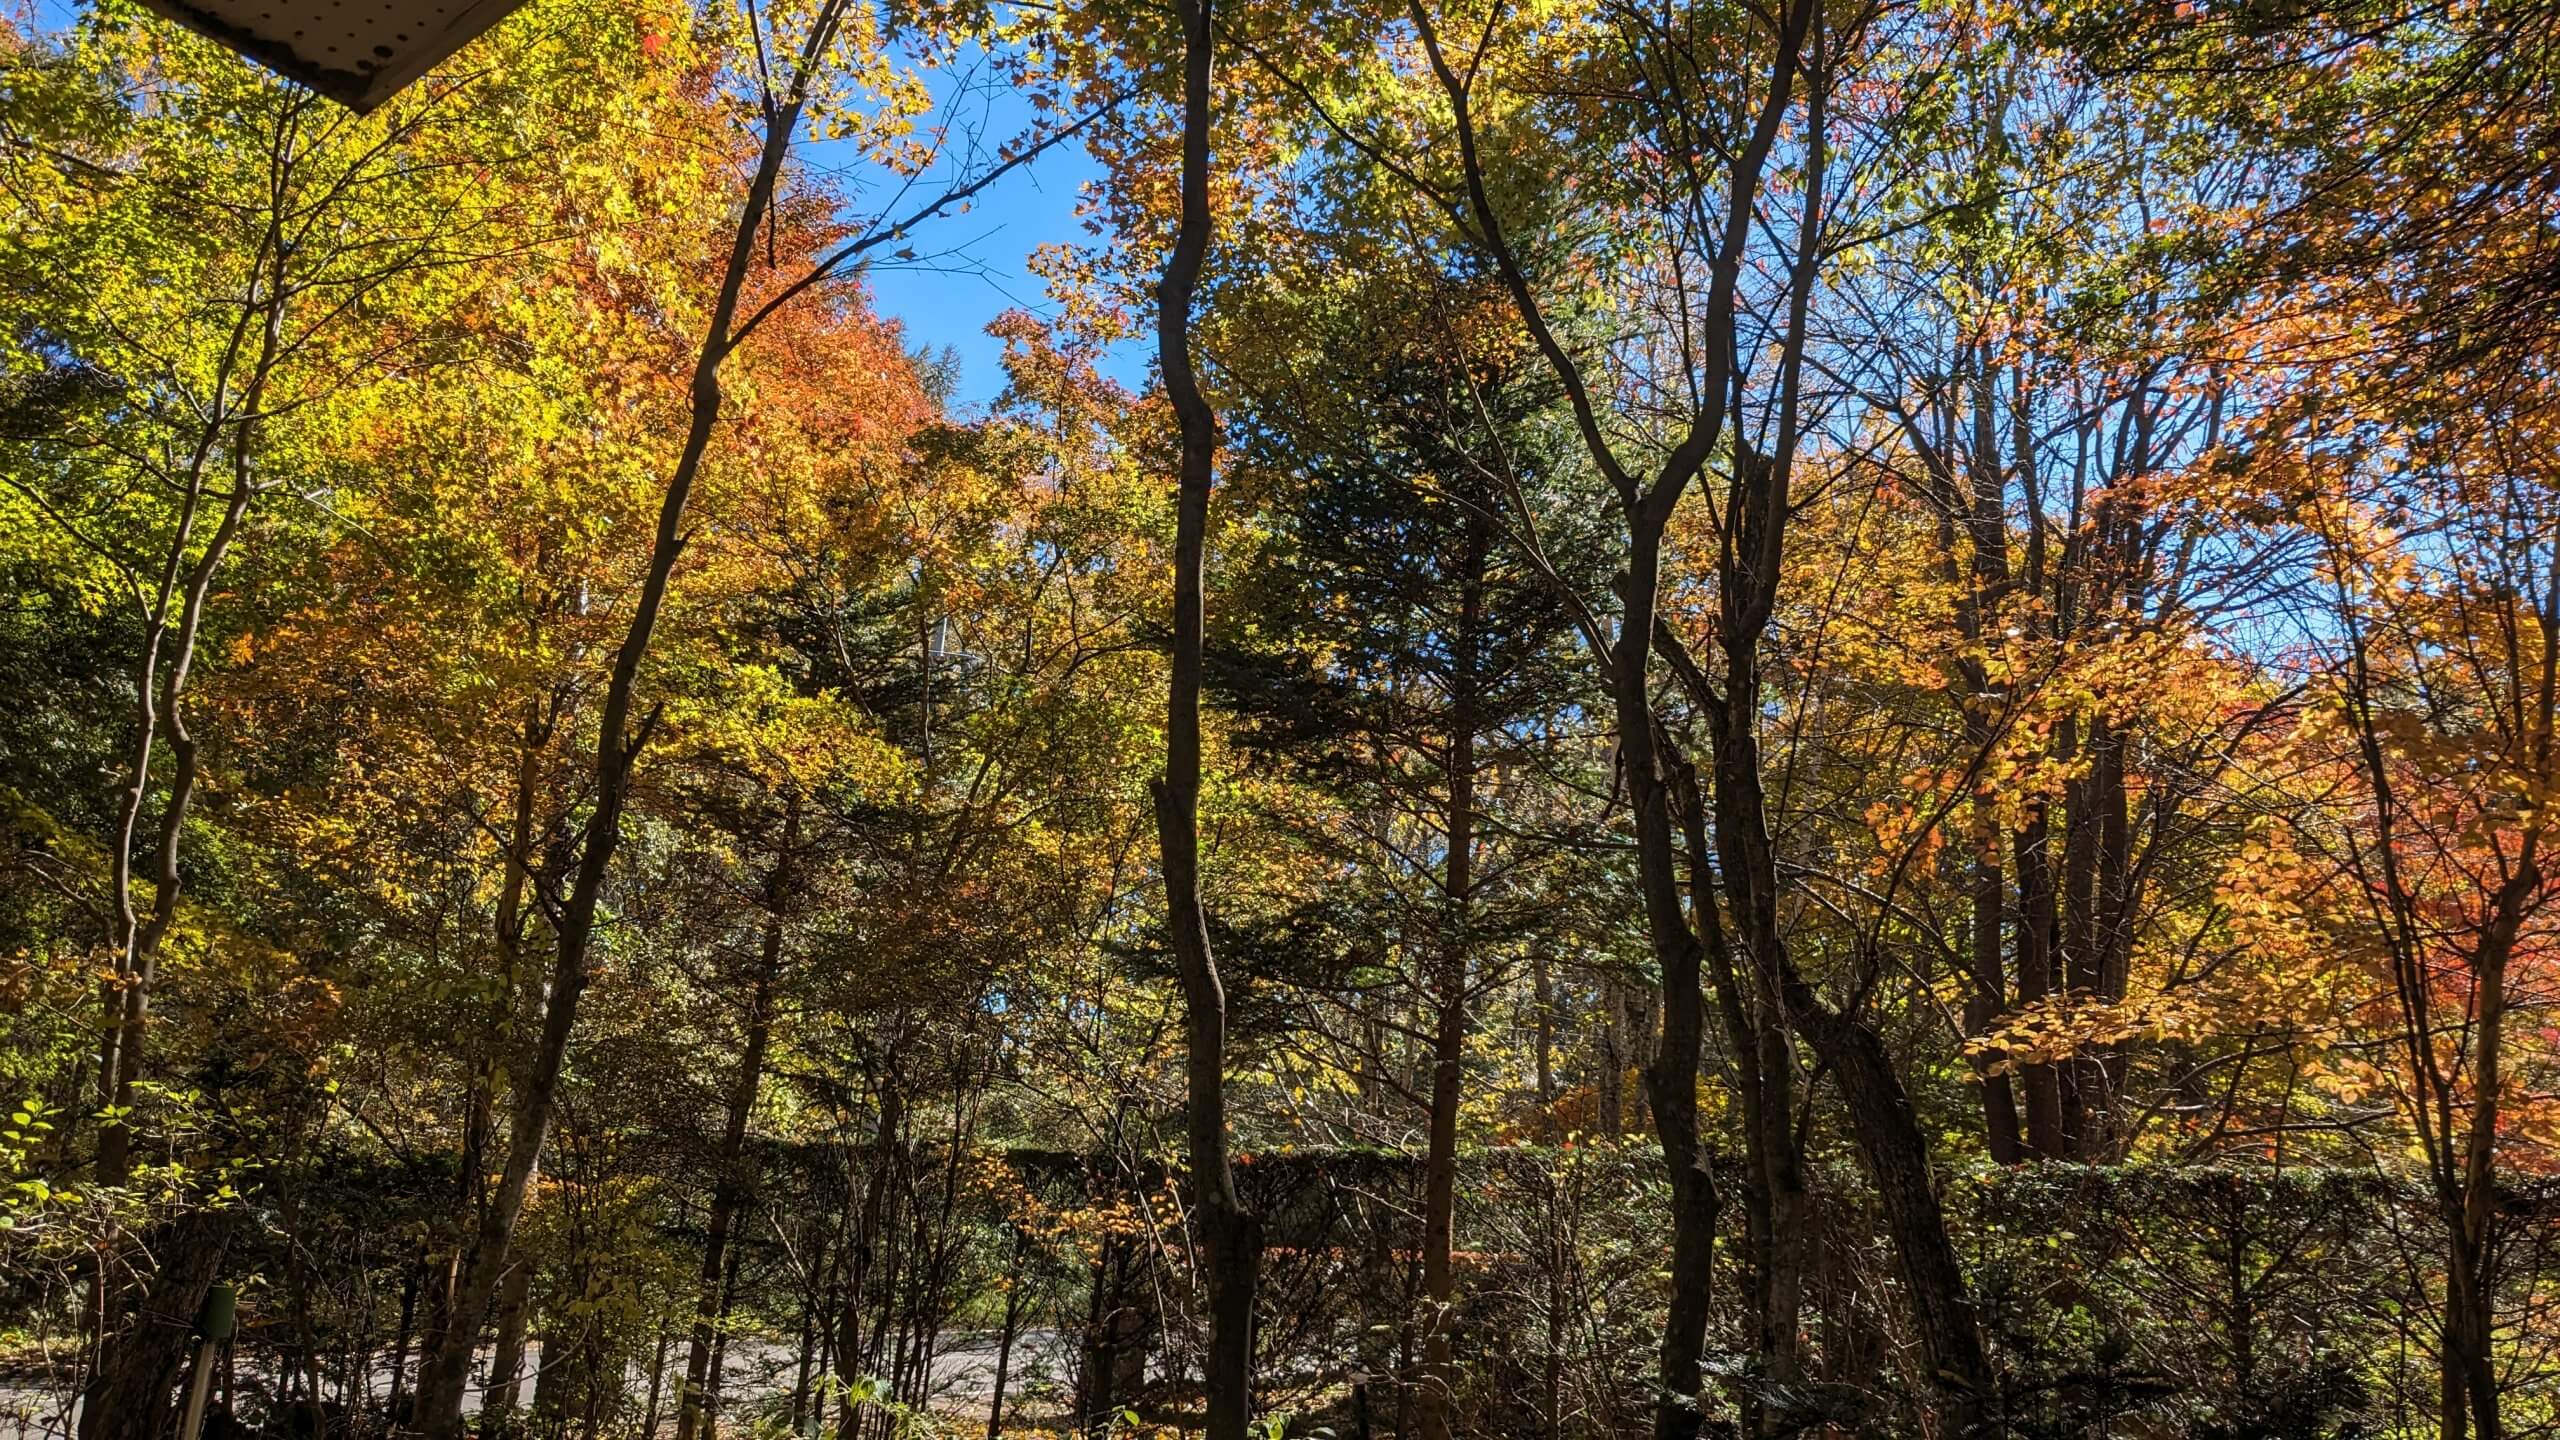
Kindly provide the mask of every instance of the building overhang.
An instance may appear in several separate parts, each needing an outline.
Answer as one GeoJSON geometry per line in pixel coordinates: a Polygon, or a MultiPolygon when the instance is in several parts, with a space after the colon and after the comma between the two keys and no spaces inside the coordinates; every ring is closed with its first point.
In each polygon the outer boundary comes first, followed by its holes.
{"type": "Polygon", "coordinates": [[[143,0],[148,7],[361,113],[372,109],[517,8],[523,0],[143,0]]]}

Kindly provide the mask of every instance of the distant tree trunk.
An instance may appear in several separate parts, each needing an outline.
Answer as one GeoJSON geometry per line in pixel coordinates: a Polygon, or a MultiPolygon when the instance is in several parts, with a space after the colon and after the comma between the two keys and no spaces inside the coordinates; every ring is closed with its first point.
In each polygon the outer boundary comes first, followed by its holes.
{"type": "MultiPolygon", "coordinates": [[[[1961,365],[1970,403],[1971,434],[1963,440],[1927,435],[1913,422],[1912,437],[1925,459],[1939,508],[1938,541],[1942,574],[1950,587],[1960,587],[1956,618],[1967,648],[1955,659],[1951,700],[1963,718],[1967,755],[1986,758],[1999,740],[2008,681],[1985,661],[2001,601],[2012,589],[2004,461],[1991,346],[1985,341],[1964,346],[1961,365]],[[1969,543],[1970,567],[1960,567],[1956,539],[1959,529],[1969,543]]],[[[1986,1036],[2009,1007],[2004,936],[2007,903],[2001,851],[2007,834],[2000,813],[2001,796],[1986,785],[1975,795],[1970,840],[1973,850],[1964,1021],[1968,1037],[1986,1036]]],[[[1997,1164],[2016,1164],[2024,1155],[2015,1084],[2008,1072],[1977,1064],[1986,1147],[1997,1164]]]]}
{"type": "MultiPolygon", "coordinates": [[[[1997,853],[1982,853],[1974,858],[1968,957],[1972,969],[1966,991],[1964,1022],[1968,1037],[1979,1037],[1989,1033],[2006,1007],[2003,925],[2006,886],[1997,853]]],[[[2010,1074],[1980,1064],[1977,1068],[1986,1147],[1994,1163],[2015,1165],[2024,1157],[2015,1091],[2010,1074]]]]}
{"type": "Polygon", "coordinates": [[[1567,1326],[1567,1270],[1574,1260],[1574,1234],[1566,1222],[1565,1178],[1558,1174],[1551,1179],[1548,1194],[1548,1252],[1546,1256],[1546,1317],[1541,1416],[1541,1433],[1545,1440],[1556,1440],[1562,1430],[1564,1345],[1567,1326]]]}
{"type": "MultiPolygon", "coordinates": [[[[2087,991],[2089,1000],[2112,1007],[2125,999],[2129,982],[2132,892],[2137,862],[2133,847],[2127,777],[2127,749],[2131,739],[2114,724],[2099,722],[2089,790],[2096,815],[2098,862],[2087,991]]],[[[2084,1112],[2078,1157],[2091,1164],[2106,1164],[2118,1159],[2124,1138],[2119,1133],[2119,1089],[2124,1071],[2124,1053],[2121,1044],[2106,1044],[2079,1059],[2084,1112]]]]}
{"type": "Polygon", "coordinates": [[[822,1310],[826,1299],[826,1288],[835,1263],[829,1228],[822,1214],[813,1213],[807,1228],[810,1257],[803,1272],[800,1315],[797,1332],[796,1362],[788,1422],[791,1435],[800,1435],[808,1418],[812,1382],[824,1344],[822,1310]]]}
{"type": "Polygon", "coordinates": [[[1216,419],[1196,380],[1190,351],[1193,296],[1211,236],[1208,174],[1212,64],[1211,0],[1176,0],[1184,31],[1180,209],[1174,245],[1157,290],[1159,365],[1179,423],[1180,443],[1166,767],[1154,790],[1169,931],[1185,1001],[1187,1127],[1193,1211],[1209,1298],[1206,1431],[1208,1440],[1244,1440],[1251,1417],[1252,1325],[1260,1255],[1260,1225],[1240,1199],[1229,1157],[1223,1068],[1227,997],[1211,946],[1199,888],[1198,800],[1201,781],[1199,702],[1203,666],[1206,527],[1216,443],[1216,419]]]}
{"type": "Polygon", "coordinates": [[[509,1270],[501,1286],[495,1309],[495,1334],[488,1383],[483,1395],[480,1431],[485,1440],[494,1440],[511,1434],[516,1424],[528,1338],[533,1266],[529,1258],[520,1258],[509,1270]]]}
{"type": "Polygon", "coordinates": [[[1556,995],[1546,946],[1533,947],[1531,960],[1534,1015],[1534,1069],[1539,1118],[1536,1132],[1543,1141],[1552,1145],[1558,1138],[1557,1129],[1554,1059],[1556,1032],[1556,995]]]}
{"type": "MultiPolygon", "coordinates": [[[[2100,855],[2096,772],[2104,749],[2097,721],[2086,731],[2068,719],[2058,729],[2068,759],[2086,761],[2090,768],[2065,784],[2060,906],[2062,920],[2057,970],[2061,992],[2077,1003],[2094,995],[2098,980],[2097,902],[2100,855]]],[[[2066,1158],[2080,1159],[2086,1152],[2089,1113],[2094,1097],[2089,1092],[2090,1070],[2081,1057],[2073,1056],[2056,1064],[2061,1106],[2061,1137],[2066,1158]]]]}
{"type": "Polygon", "coordinates": [[[850,1248],[843,1307],[838,1330],[837,1375],[845,1387],[839,1404],[838,1433],[848,1437],[854,1435],[859,1408],[850,1386],[862,1377],[866,1359],[862,1344],[864,1307],[868,1299],[880,1236],[883,1231],[891,1177],[899,1159],[899,1137],[904,1121],[903,1099],[894,1063],[883,1063],[880,1079],[877,1124],[870,1169],[850,1248]]]}
{"type": "MultiPolygon", "coordinates": [[[[716,1436],[726,1377],[726,1361],[731,1334],[725,1326],[717,1332],[701,1393],[700,1425],[703,1434],[716,1436]]],[[[733,1247],[729,1252],[719,1291],[714,1303],[718,1314],[724,1317],[734,1309],[744,1251],[733,1247]]]]}
{"type": "MultiPolygon", "coordinates": [[[[665,1365],[672,1337],[663,1320],[657,1328],[649,1369],[645,1405],[640,1433],[644,1440],[654,1440],[658,1432],[665,1374],[665,1365]]],[[[797,1418],[795,1414],[794,1433],[798,1433],[797,1418]]]]}
{"type": "MultiPolygon", "coordinates": [[[[2057,975],[2058,903],[2050,866],[2050,807],[2040,800],[2029,800],[2027,821],[2015,838],[2013,848],[2018,876],[2017,957],[2018,994],[2021,1001],[2032,1004],[2049,999],[2060,988],[2057,975]]],[[[2021,1080],[2025,1114],[2025,1150],[2038,1159],[2067,1158],[2060,1074],[2055,1064],[2038,1060],[2022,1067],[2021,1080]]]]}
{"type": "Polygon", "coordinates": [[[1619,992],[1625,1005],[1623,1040],[1627,1063],[1640,1082],[1625,1098],[1628,1112],[1625,1123],[1630,1130],[1651,1126],[1651,1079],[1662,1057],[1664,1004],[1654,985],[1640,981],[1626,986],[1619,992]]]}
{"type": "Polygon", "coordinates": [[[1024,1308],[1023,1299],[1028,1287],[1024,1272],[1029,1250],[1029,1234],[1017,1227],[1011,1265],[1006,1284],[1006,1302],[1000,1332],[989,1406],[988,1440],[999,1440],[1003,1432],[1004,1405],[1013,1356],[1024,1308]]]}
{"type": "Polygon", "coordinates": [[[1423,1217],[1422,1289],[1426,1323],[1419,1417],[1423,1440],[1448,1440],[1456,1377],[1452,1356],[1457,1125],[1462,1093],[1471,972],[1476,765],[1475,754],[1485,579],[1492,537],[1484,508],[1469,506],[1461,570],[1460,614],[1450,660],[1451,702],[1446,740],[1444,833],[1443,916],[1436,955],[1435,1006],[1423,1217]]]}
{"type": "Polygon", "coordinates": [[[1622,982],[1613,974],[1604,974],[1601,979],[1598,1073],[1594,1077],[1594,1120],[1599,1133],[1614,1138],[1625,1134],[1624,1079],[1627,1064],[1624,1031],[1625,1004],[1622,982]]]}
{"type": "Polygon", "coordinates": [[[764,886],[765,921],[758,961],[746,1009],[742,1057],[729,1091],[721,1141],[715,1161],[715,1182],[677,1421],[677,1440],[694,1440],[703,1424],[712,1353],[725,1315],[716,1311],[733,1230],[750,1188],[744,1158],[746,1130],[760,1088],[772,1024],[773,996],[784,950],[786,907],[793,881],[800,822],[800,803],[796,794],[788,799],[779,849],[764,886]]]}

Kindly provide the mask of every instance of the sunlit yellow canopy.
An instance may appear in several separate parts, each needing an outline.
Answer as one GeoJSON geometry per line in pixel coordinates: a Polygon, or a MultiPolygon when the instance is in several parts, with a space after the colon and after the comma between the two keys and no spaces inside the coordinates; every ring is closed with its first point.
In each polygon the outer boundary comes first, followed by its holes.
{"type": "Polygon", "coordinates": [[[516,8],[523,0],[144,0],[152,8],[358,111],[368,110],[414,80],[516,8]]]}

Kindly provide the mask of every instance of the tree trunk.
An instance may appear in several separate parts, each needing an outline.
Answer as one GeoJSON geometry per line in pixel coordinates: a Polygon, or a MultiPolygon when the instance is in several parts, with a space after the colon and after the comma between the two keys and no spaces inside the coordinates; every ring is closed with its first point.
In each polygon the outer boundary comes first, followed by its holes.
{"type": "Polygon", "coordinates": [[[147,639],[135,673],[136,730],[127,788],[110,854],[116,949],[115,976],[104,988],[98,1079],[101,1116],[96,1159],[96,1175],[111,1186],[125,1183],[130,1170],[132,1086],[138,1078],[160,951],[176,921],[183,888],[181,857],[185,823],[198,781],[198,744],[186,721],[186,693],[213,583],[257,493],[251,461],[265,390],[284,348],[283,318],[287,296],[283,211],[295,162],[288,126],[273,135],[275,184],[248,284],[248,295],[215,381],[213,403],[186,466],[181,516],[164,559],[147,639]],[[164,731],[174,763],[153,849],[153,897],[149,917],[140,916],[134,890],[134,842],[149,792],[153,750],[164,731]],[[191,565],[185,559],[200,509],[207,501],[208,468],[225,427],[232,430],[229,489],[206,546],[191,565]],[[235,411],[227,407],[237,343],[254,324],[257,338],[235,411]],[[169,611],[173,598],[179,606],[173,628],[169,611]]]}
{"type": "MultiPolygon", "coordinates": [[[[2056,969],[2058,906],[2051,875],[2049,807],[2040,801],[2030,802],[2027,821],[2012,845],[2018,874],[2017,969],[2019,999],[2030,1004],[2048,999],[2058,988],[2056,969]]],[[[2024,1096],[2025,1151],[2038,1159],[2059,1159],[2067,1157],[2060,1076],[2054,1063],[2039,1061],[2021,1067],[2020,1086],[2024,1096]]]]}
{"type": "Polygon", "coordinates": [[[1025,1270],[1029,1249],[1029,1233],[1017,1227],[1010,1271],[1007,1279],[1005,1308],[1000,1331],[989,1405],[988,1440],[999,1440],[1003,1432],[1004,1406],[1014,1350],[1019,1334],[1027,1284],[1025,1270]]]}
{"type": "Polygon", "coordinates": [[[677,1440],[693,1440],[702,1428],[712,1353],[725,1315],[717,1312],[724,1270],[734,1228],[751,1186],[743,1168],[746,1131],[759,1090],[772,1028],[773,996],[784,947],[786,905],[793,877],[801,810],[796,794],[788,800],[780,847],[763,889],[766,915],[759,957],[746,1010],[743,1054],[729,1091],[721,1141],[715,1161],[715,1182],[677,1421],[677,1440]]]}
{"type": "Polygon", "coordinates": [[[390,1388],[386,1403],[387,1412],[396,1420],[403,1410],[407,1399],[408,1359],[428,1255],[422,1243],[412,1263],[404,1268],[400,1305],[393,1344],[389,1359],[390,1388]]]}
{"type": "Polygon", "coordinates": [[[1226,1018],[1225,990],[1210,944],[1199,888],[1198,798],[1201,781],[1199,702],[1203,665],[1205,536],[1216,442],[1216,419],[1196,380],[1190,353],[1192,299],[1211,236],[1208,175],[1212,61],[1211,0],[1176,0],[1185,33],[1180,210],[1174,245],[1157,290],[1159,365],[1179,423],[1180,441],[1166,768],[1154,790],[1169,931],[1185,1001],[1187,1127],[1193,1212],[1209,1299],[1207,1440],[1243,1440],[1251,1419],[1252,1323],[1261,1244],[1259,1224],[1240,1199],[1228,1150],[1223,1065],[1226,1018]]]}
{"type": "Polygon", "coordinates": [[[1450,672],[1452,701],[1447,739],[1443,924],[1438,940],[1434,999],[1438,1012],[1434,1033],[1423,1216],[1422,1288],[1426,1322],[1419,1418],[1423,1440],[1449,1440],[1456,1379],[1452,1356],[1457,1128],[1469,1018],[1476,766],[1475,753],[1486,568],[1490,549],[1489,527],[1482,506],[1468,506],[1458,628],[1452,648],[1450,672]]]}
{"type": "MultiPolygon", "coordinates": [[[[657,1330],[650,1361],[645,1403],[640,1433],[642,1440],[657,1440],[667,1358],[672,1336],[662,1320],[657,1330]]],[[[797,1416],[792,1433],[798,1434],[797,1416]]]]}
{"type": "Polygon", "coordinates": [[[240,1218],[236,1210],[198,1211],[170,1223],[151,1247],[160,1259],[125,1327],[110,1337],[82,1393],[78,1440],[162,1440],[175,1429],[178,1386],[186,1368],[192,1331],[206,1296],[218,1276],[240,1218]]]}
{"type": "MultiPolygon", "coordinates": [[[[1986,853],[1975,858],[1969,956],[1972,969],[1966,994],[1964,1021],[1969,1038],[1988,1034],[2006,1007],[2003,934],[2004,879],[1997,855],[1986,853]]],[[[2010,1075],[1977,1065],[1986,1146],[1995,1164],[2016,1165],[2024,1156],[2015,1088],[2010,1075]]],[[[1996,844],[1997,833],[1975,837],[1980,844],[1996,844]]]]}
{"type": "Polygon", "coordinates": [[[1536,1131],[1542,1141],[1551,1145],[1558,1139],[1555,1106],[1556,1097],[1554,1059],[1556,1035],[1556,995],[1546,946],[1534,947],[1531,959],[1533,1001],[1535,1016],[1534,1049],[1534,1071],[1539,1118],[1536,1131]]]}
{"type": "Polygon", "coordinates": [[[1661,968],[1662,1037],[1645,1078],[1651,1115],[1671,1188],[1670,1302],[1658,1362],[1659,1393],[1654,1422],[1655,1440],[1692,1440],[1700,1431],[1705,1333],[1710,1311],[1715,1218],[1718,1206],[1712,1171],[1700,1138],[1697,1087],[1703,1040],[1702,948],[1684,912],[1681,870],[1674,834],[1672,775],[1681,761],[1663,753],[1652,710],[1649,676],[1657,601],[1660,542],[1669,507],[1645,503],[1630,510],[1631,556],[1612,679],[1624,778],[1634,810],[1641,886],[1653,948],[1661,968]]]}
{"type": "MultiPolygon", "coordinates": [[[[726,1376],[726,1363],[730,1334],[724,1326],[717,1333],[700,1390],[699,1425],[702,1434],[716,1435],[726,1376]]],[[[712,1303],[717,1314],[724,1317],[734,1308],[743,1254],[742,1250],[731,1248],[717,1293],[712,1303]]]]}
{"type": "Polygon", "coordinates": [[[1862,1159],[1874,1186],[1904,1286],[1906,1301],[1930,1374],[1941,1395],[1940,1433],[1958,1437],[1974,1435],[1995,1388],[1987,1353],[1962,1270],[1945,1224],[1921,1124],[1883,1043],[1872,1027],[1829,1010],[1798,980],[1793,982],[1806,1034],[1836,1073],[1862,1159]]]}
{"type": "Polygon", "coordinates": [[[488,1382],[483,1394],[480,1433],[487,1440],[509,1435],[516,1426],[528,1336],[533,1266],[529,1258],[519,1258],[503,1280],[495,1311],[495,1334],[488,1382]]]}
{"type": "Polygon", "coordinates": [[[863,1347],[863,1318],[889,1198],[889,1183],[899,1155],[899,1137],[904,1121],[903,1098],[894,1064],[883,1064],[880,1079],[877,1124],[869,1176],[849,1251],[844,1299],[838,1330],[837,1376],[845,1387],[839,1404],[838,1431],[843,1437],[856,1435],[857,1406],[850,1386],[862,1377],[868,1359],[863,1347]]]}
{"type": "Polygon", "coordinates": [[[803,103],[797,91],[768,112],[764,141],[691,382],[689,429],[665,494],[640,594],[607,687],[593,766],[593,802],[571,891],[555,929],[557,946],[549,995],[531,1068],[516,1096],[506,1163],[483,1216],[450,1328],[421,1382],[420,1429],[439,1440],[458,1438],[473,1337],[510,1259],[513,1237],[554,1116],[554,1101],[585,985],[602,892],[616,847],[634,765],[655,719],[632,723],[638,679],[685,537],[684,520],[692,488],[721,411],[720,367],[730,351],[740,299],[755,259],[757,235],[776,189],[803,103]]]}

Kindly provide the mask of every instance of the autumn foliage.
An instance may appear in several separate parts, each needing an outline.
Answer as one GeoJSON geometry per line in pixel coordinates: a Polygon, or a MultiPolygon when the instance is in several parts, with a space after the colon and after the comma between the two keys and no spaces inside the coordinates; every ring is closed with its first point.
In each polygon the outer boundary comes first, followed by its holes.
{"type": "Polygon", "coordinates": [[[0,1412],[84,1440],[176,1434],[193,1380],[223,1435],[898,1436],[952,1433],[1505,1436],[2527,1436],[2560,1416],[2560,380],[2560,15],[2547,3],[1484,3],[532,3],[371,115],[353,116],[122,0],[0,26],[0,815],[0,1412]],[[1024,258],[1042,290],[987,325],[1001,373],[955,368],[908,277],[1007,242],[967,213],[996,198],[1080,216],[1083,238],[1024,258]],[[222,1286],[242,1326],[205,1350],[189,1326],[222,1286]]]}

